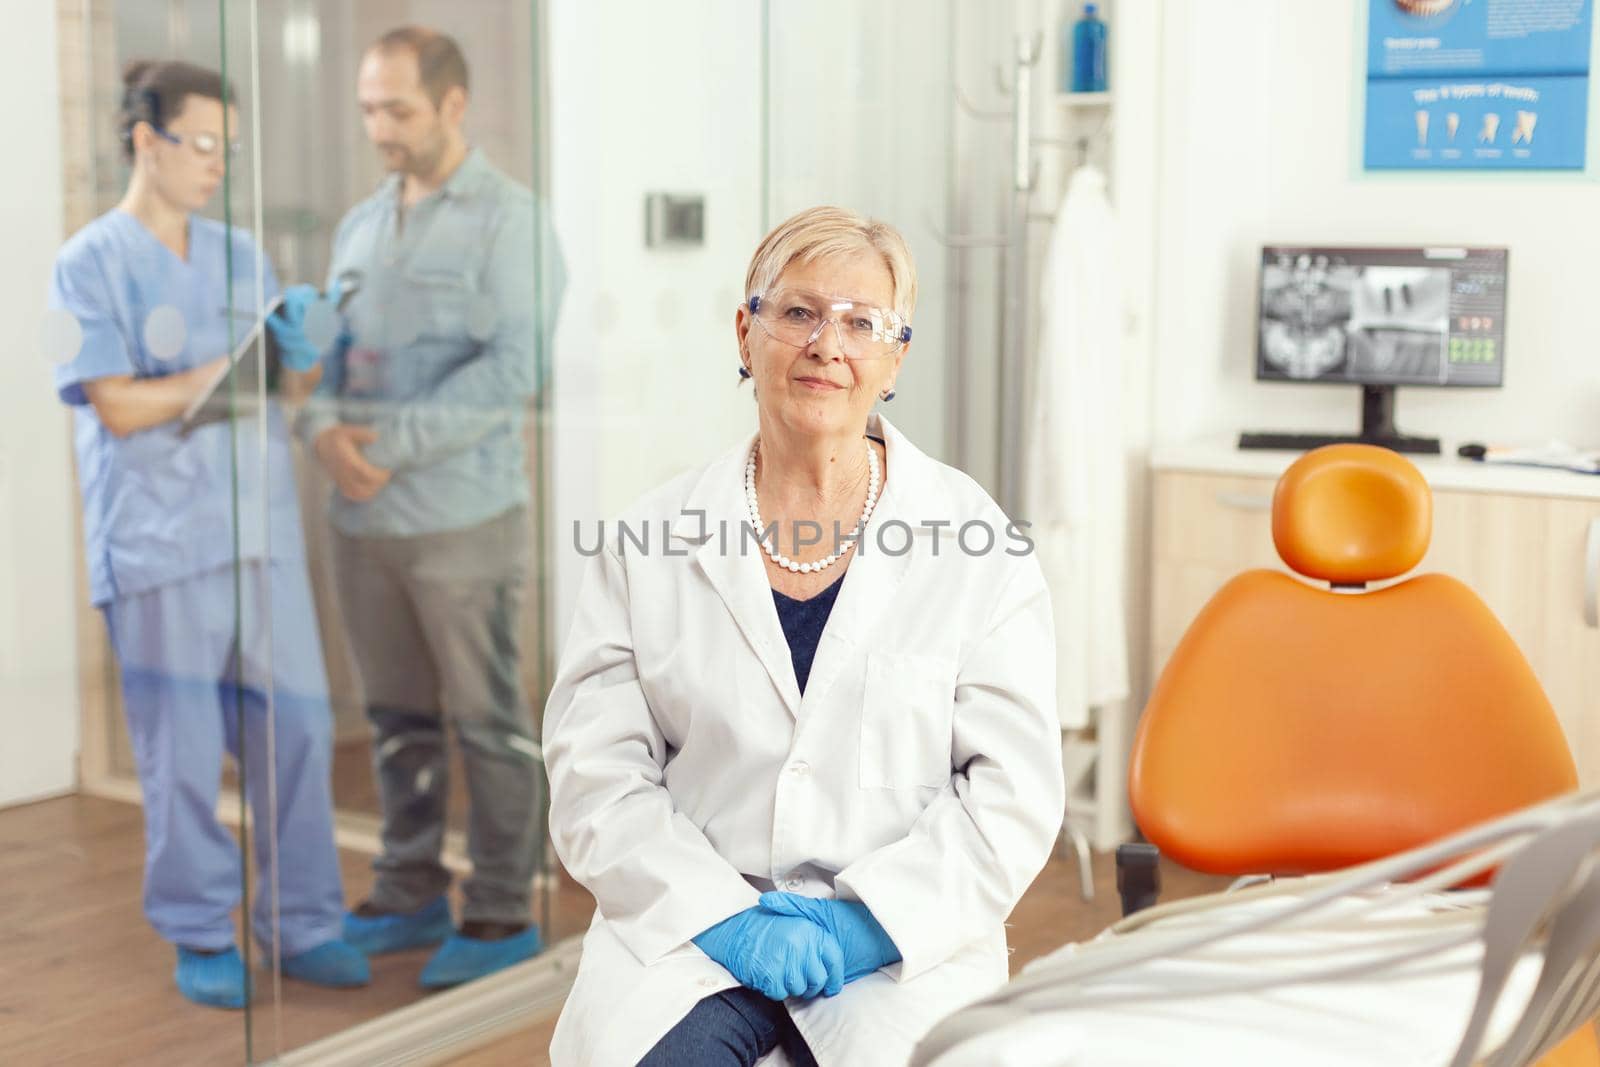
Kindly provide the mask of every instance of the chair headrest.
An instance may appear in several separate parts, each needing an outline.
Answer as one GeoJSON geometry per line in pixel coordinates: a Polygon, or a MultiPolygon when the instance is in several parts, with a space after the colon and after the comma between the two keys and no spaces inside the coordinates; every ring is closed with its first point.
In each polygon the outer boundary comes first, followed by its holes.
{"type": "Polygon", "coordinates": [[[1427,550],[1431,536],[1432,494],[1420,471],[1399,453],[1369,444],[1336,444],[1312,450],[1293,463],[1280,479],[1273,498],[1272,529],[1275,546],[1284,563],[1300,575],[1337,584],[1357,584],[1399,576],[1417,565],[1427,550]]]}

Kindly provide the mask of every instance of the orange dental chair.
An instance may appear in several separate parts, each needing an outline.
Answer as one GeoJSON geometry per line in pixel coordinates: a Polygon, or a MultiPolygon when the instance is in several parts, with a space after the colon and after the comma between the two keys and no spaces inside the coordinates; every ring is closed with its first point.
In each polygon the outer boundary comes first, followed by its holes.
{"type": "MultiPolygon", "coordinates": [[[[1219,590],[1190,625],[1155,687],[1134,739],[1128,784],[1134,817],[1151,845],[1186,867],[1209,873],[1295,875],[1329,871],[1384,857],[1577,788],[1577,772],[1559,722],[1536,677],[1509,634],[1472,590],[1452,577],[1430,573],[1386,584],[1416,566],[1429,546],[1432,493],[1417,468],[1394,452],[1368,445],[1334,445],[1307,453],[1278,482],[1272,509],[1273,540],[1285,564],[1308,582],[1271,570],[1246,571],[1219,590]]],[[[1585,1025],[1541,1062],[1541,1067],[1600,1065],[1593,1025],[1585,1025]]],[[[1117,857],[1126,908],[1139,870],[1154,873],[1151,846],[1123,846],[1117,857]]]]}

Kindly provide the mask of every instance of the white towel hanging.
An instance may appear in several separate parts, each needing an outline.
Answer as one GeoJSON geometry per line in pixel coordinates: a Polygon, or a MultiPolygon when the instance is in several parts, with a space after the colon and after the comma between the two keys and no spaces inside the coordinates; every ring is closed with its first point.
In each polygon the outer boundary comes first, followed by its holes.
{"type": "Polygon", "coordinates": [[[1087,727],[1092,708],[1127,699],[1129,689],[1125,611],[1126,464],[1121,424],[1123,405],[1121,338],[1122,300],[1115,221],[1106,193],[1106,175],[1090,164],[1073,172],[1050,236],[1040,287],[1040,329],[1032,363],[1022,436],[1024,476],[1020,518],[1033,522],[1031,531],[1052,596],[1058,647],[1058,710],[1064,729],[1087,727]]]}

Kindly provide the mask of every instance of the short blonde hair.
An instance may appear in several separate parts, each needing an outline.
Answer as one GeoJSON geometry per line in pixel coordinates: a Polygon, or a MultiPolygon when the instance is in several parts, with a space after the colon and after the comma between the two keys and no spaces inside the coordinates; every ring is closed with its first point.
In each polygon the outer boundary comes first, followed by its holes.
{"type": "Polygon", "coordinates": [[[917,283],[915,263],[905,239],[893,226],[840,207],[816,206],[789,217],[767,234],[757,248],[747,270],[745,298],[766,292],[790,265],[872,251],[881,256],[891,276],[893,309],[909,320],[916,303],[917,283]]]}

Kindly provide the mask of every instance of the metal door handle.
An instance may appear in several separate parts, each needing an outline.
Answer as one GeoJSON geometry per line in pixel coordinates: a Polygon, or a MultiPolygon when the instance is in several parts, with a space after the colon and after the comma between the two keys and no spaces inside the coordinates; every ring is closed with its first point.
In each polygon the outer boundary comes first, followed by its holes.
{"type": "Polygon", "coordinates": [[[1587,627],[1600,629],[1600,517],[1595,517],[1589,524],[1586,542],[1585,567],[1584,616],[1587,627]]]}
{"type": "Polygon", "coordinates": [[[1216,500],[1222,506],[1237,510],[1252,511],[1270,511],[1272,506],[1272,496],[1239,492],[1221,491],[1216,494],[1216,500]]]}

